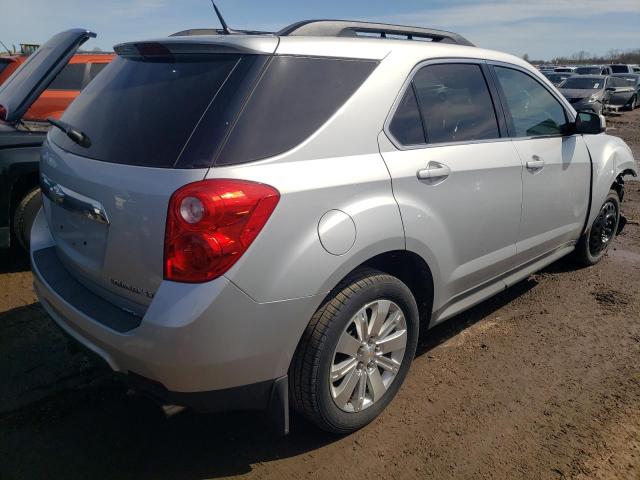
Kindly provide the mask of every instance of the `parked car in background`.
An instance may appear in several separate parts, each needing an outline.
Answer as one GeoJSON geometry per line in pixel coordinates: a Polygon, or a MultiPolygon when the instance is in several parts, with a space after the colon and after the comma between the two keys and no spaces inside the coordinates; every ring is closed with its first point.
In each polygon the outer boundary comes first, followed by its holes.
{"type": "Polygon", "coordinates": [[[637,174],[632,152],[621,139],[604,134],[604,119],[592,113],[576,113],[562,95],[529,63],[511,55],[477,48],[455,33],[412,27],[341,21],[299,21],[275,34],[184,35],[116,45],[117,58],[70,106],[43,145],[41,167],[43,206],[32,229],[31,256],[35,290],[43,308],[63,330],[103,359],[140,391],[166,402],[202,410],[267,409],[286,432],[289,404],[321,428],[334,433],[347,434],[371,422],[394,399],[410,367],[421,330],[433,327],[574,251],[580,262],[590,266],[602,259],[619,229],[624,176],[637,174]]]}
{"type": "Polygon", "coordinates": [[[557,86],[565,80],[570,77],[574,75],[573,73],[564,73],[543,71],[542,73],[549,79],[554,86],[557,86]]]}
{"type": "Polygon", "coordinates": [[[634,72],[636,73],[640,73],[640,67],[634,66],[633,69],[634,72]]]}
{"type": "Polygon", "coordinates": [[[613,64],[609,66],[611,67],[612,73],[634,73],[634,69],[631,65],[623,64],[613,64]]]}
{"type": "Polygon", "coordinates": [[[74,55],[68,63],[24,115],[24,120],[35,121],[43,121],[50,117],[59,118],[68,106],[93,79],[99,73],[109,64],[114,57],[112,53],[96,54],[89,54],[84,53],[74,55]]]}
{"type": "Polygon", "coordinates": [[[558,67],[554,69],[555,72],[562,73],[574,73],[576,69],[576,67],[572,67],[564,66],[562,67],[558,67]]]}
{"type": "Polygon", "coordinates": [[[26,59],[21,65],[0,87],[0,248],[7,248],[15,242],[25,248],[28,248],[31,226],[41,203],[38,172],[41,146],[46,136],[46,130],[33,130],[22,122],[25,113],[64,67],[80,45],[96,34],[85,30],[71,30],[54,36],[26,59]]]}
{"type": "Polygon", "coordinates": [[[0,56],[0,86],[7,78],[25,61],[27,57],[23,55],[15,54],[17,55],[12,55],[0,56]]]}
{"type": "Polygon", "coordinates": [[[630,104],[634,97],[635,89],[630,87],[628,83],[623,79],[611,76],[581,75],[577,75],[569,78],[558,86],[559,90],[577,111],[589,111],[600,114],[606,109],[624,107],[630,104]]]}
{"type": "Polygon", "coordinates": [[[636,89],[636,94],[632,104],[630,102],[629,107],[633,109],[640,106],[640,73],[635,73],[631,74],[627,73],[623,73],[619,74],[613,74],[613,77],[618,77],[623,79],[627,81],[630,85],[636,89]]]}
{"type": "Polygon", "coordinates": [[[600,66],[596,65],[594,66],[580,66],[575,69],[575,73],[579,75],[609,75],[613,73],[609,66],[600,66]]]}

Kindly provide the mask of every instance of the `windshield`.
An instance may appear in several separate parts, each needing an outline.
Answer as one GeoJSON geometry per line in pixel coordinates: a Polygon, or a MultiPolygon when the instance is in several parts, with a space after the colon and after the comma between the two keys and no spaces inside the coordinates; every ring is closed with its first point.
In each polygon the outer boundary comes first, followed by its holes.
{"type": "Polygon", "coordinates": [[[633,84],[637,83],[640,79],[640,76],[626,75],[616,75],[616,77],[621,78],[633,84]]]}
{"type": "Polygon", "coordinates": [[[587,74],[600,74],[602,68],[598,67],[578,67],[575,72],[582,75],[587,74]]]}
{"type": "Polygon", "coordinates": [[[603,88],[604,84],[604,78],[588,78],[572,77],[565,80],[560,86],[561,88],[568,89],[598,89],[603,88]]]}
{"type": "Polygon", "coordinates": [[[545,73],[545,77],[546,76],[553,82],[560,82],[570,77],[571,75],[572,74],[562,73],[545,73]]]}

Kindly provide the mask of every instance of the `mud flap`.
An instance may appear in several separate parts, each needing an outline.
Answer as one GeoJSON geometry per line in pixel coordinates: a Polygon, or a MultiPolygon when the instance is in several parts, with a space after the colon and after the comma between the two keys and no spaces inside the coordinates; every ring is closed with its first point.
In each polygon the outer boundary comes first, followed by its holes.
{"type": "Polygon", "coordinates": [[[616,235],[618,235],[622,232],[628,221],[626,217],[624,215],[620,215],[620,217],[617,230],[616,235]]]}
{"type": "Polygon", "coordinates": [[[267,410],[267,414],[272,425],[277,432],[282,435],[288,435],[289,431],[289,407],[288,384],[288,376],[286,375],[279,378],[273,382],[271,393],[267,410]]]}

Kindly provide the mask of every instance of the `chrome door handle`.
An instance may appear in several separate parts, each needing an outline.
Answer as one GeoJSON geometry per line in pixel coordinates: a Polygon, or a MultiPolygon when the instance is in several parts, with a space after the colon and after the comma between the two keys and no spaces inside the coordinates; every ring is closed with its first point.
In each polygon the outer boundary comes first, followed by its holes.
{"type": "Polygon", "coordinates": [[[449,167],[441,163],[432,161],[428,164],[427,168],[421,169],[416,172],[417,178],[421,180],[430,180],[436,182],[442,181],[448,177],[452,173],[449,167]]]}
{"type": "Polygon", "coordinates": [[[534,155],[531,160],[526,162],[526,167],[527,169],[535,171],[540,170],[544,167],[544,160],[542,160],[539,156],[535,155],[534,155]]]}

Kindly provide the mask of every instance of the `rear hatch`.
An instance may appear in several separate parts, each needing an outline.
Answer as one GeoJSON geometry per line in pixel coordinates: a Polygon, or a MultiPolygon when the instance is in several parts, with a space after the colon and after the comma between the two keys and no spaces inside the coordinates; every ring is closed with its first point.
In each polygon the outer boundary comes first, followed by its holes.
{"type": "Polygon", "coordinates": [[[257,39],[245,38],[234,41],[212,38],[184,39],[178,38],[116,46],[117,56],[68,108],[61,120],[81,131],[91,140],[88,147],[73,142],[62,130],[53,129],[44,145],[41,164],[41,181],[45,195],[45,214],[55,241],[58,255],[69,272],[96,293],[122,308],[142,316],[163,278],[163,255],[167,207],[172,193],[185,184],[203,179],[222,140],[226,135],[252,86],[277,45],[277,38],[257,39]]]}

